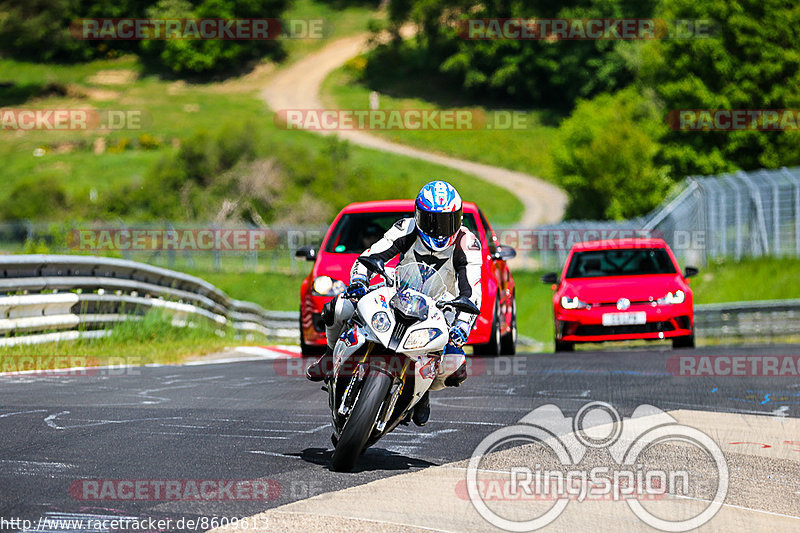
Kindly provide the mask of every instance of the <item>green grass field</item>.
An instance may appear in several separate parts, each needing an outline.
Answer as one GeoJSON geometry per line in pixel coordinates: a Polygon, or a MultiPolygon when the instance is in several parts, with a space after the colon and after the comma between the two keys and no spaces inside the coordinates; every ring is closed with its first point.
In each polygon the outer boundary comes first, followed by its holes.
{"type": "MultiPolygon", "coordinates": [[[[550,151],[551,140],[556,128],[542,123],[541,113],[533,111],[491,109],[459,101],[458,96],[451,93],[449,98],[441,97],[434,99],[421,96],[408,96],[409,93],[423,95],[428,91],[436,91],[437,97],[441,92],[426,84],[427,80],[386,80],[386,87],[372,88],[358,82],[351,73],[351,67],[345,66],[333,72],[323,83],[323,102],[329,107],[348,109],[369,109],[369,93],[374,89],[378,92],[380,109],[387,110],[421,109],[425,110],[461,108],[474,110],[477,117],[485,116],[488,124],[493,127],[459,130],[376,130],[372,133],[403,144],[500,167],[527,173],[549,180],[554,177],[550,151]],[[518,125],[525,124],[522,128],[505,127],[504,118],[513,113],[517,113],[518,125]]],[[[475,124],[481,124],[480,119],[476,119],[475,124]]]]}
{"type": "MultiPolygon", "coordinates": [[[[135,58],[126,57],[113,61],[100,61],[74,66],[58,66],[49,71],[46,65],[0,60],[0,81],[21,80],[25,83],[43,86],[55,80],[66,87],[67,94],[34,99],[22,104],[27,108],[94,108],[100,110],[123,110],[141,113],[143,128],[114,131],[4,131],[0,151],[4,164],[0,170],[0,182],[7,186],[0,189],[0,202],[21,179],[31,182],[52,177],[63,185],[75,203],[89,202],[90,195],[96,195],[93,201],[102,203],[113,188],[121,184],[140,182],[155,163],[174,150],[174,144],[200,130],[215,131],[223,124],[255,122],[259,127],[259,138],[265,148],[276,143],[286,147],[299,147],[312,153],[325,153],[326,139],[307,132],[282,130],[273,122],[273,114],[258,96],[269,77],[268,69],[254,71],[251,75],[220,83],[198,84],[162,80],[153,76],[139,77],[141,69],[135,58]],[[106,147],[100,154],[93,150],[99,142],[106,147]],[[44,155],[35,157],[34,150],[45,149],[44,155]],[[149,148],[142,147],[142,139],[150,141],[149,148]]],[[[436,177],[447,176],[466,198],[481,198],[481,207],[496,224],[514,223],[522,213],[522,204],[505,189],[480,181],[471,176],[413,159],[351,146],[349,159],[352,167],[370,170],[364,173],[363,195],[351,201],[412,196],[422,184],[436,177]]],[[[42,213],[40,220],[48,220],[48,213],[42,213]]]]}

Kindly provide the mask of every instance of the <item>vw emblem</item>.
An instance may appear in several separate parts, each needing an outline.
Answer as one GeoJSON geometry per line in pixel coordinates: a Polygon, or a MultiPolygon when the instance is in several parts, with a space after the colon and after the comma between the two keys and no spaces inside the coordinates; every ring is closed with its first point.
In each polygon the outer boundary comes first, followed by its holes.
{"type": "Polygon", "coordinates": [[[616,308],[621,311],[628,309],[630,306],[630,301],[626,298],[621,298],[617,301],[616,306],[616,308]]]}

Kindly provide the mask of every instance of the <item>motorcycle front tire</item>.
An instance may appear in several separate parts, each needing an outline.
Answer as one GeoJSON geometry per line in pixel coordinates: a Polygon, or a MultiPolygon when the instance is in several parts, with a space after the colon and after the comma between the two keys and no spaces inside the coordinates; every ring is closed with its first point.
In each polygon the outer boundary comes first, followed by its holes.
{"type": "Polygon", "coordinates": [[[391,378],[382,372],[371,369],[366,377],[358,398],[337,442],[332,459],[332,466],[335,471],[348,472],[353,469],[371,434],[380,408],[387,395],[392,382],[391,378]]]}

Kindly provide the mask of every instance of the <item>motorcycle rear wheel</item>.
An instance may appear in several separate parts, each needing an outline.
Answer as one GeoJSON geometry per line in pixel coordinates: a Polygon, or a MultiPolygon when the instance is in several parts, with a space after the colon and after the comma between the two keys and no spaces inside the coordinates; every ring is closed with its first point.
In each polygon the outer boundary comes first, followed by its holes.
{"type": "Polygon", "coordinates": [[[353,469],[370,436],[381,405],[386,397],[392,382],[389,376],[380,371],[370,370],[365,380],[355,405],[344,427],[333,454],[332,461],[332,466],[335,471],[348,472],[353,469]]]}

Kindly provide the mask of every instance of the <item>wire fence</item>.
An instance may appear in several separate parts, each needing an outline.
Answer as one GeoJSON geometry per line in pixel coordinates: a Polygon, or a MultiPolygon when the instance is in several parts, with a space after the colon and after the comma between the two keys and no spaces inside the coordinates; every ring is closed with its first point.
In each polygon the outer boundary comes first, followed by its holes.
{"type": "Polygon", "coordinates": [[[127,224],[120,222],[82,223],[47,223],[28,221],[0,223],[0,254],[66,254],[99,256],[131,260],[168,268],[189,271],[306,273],[309,267],[304,261],[295,257],[295,251],[304,245],[318,246],[327,228],[323,226],[265,228],[249,224],[227,225],[182,223],[166,221],[151,223],[127,224]]]}
{"type": "MultiPolygon", "coordinates": [[[[800,167],[770,170],[740,171],[716,176],[687,178],[676,194],[647,216],[623,221],[572,220],[534,228],[495,228],[500,243],[514,247],[518,254],[511,264],[515,269],[557,270],[562,266],[572,245],[582,241],[631,237],[659,237],[666,241],[682,264],[701,266],[720,258],[741,259],[747,257],[778,256],[800,257],[800,167]]],[[[21,221],[0,224],[0,253],[66,253],[110,256],[190,271],[227,271],[306,272],[309,265],[295,257],[295,251],[304,245],[318,246],[327,230],[325,226],[263,228],[252,225],[231,226],[178,224],[169,221],[131,226],[121,222],[93,224],[49,224],[21,221]]]]}
{"type": "Polygon", "coordinates": [[[562,265],[572,243],[605,238],[636,237],[659,237],[666,241],[682,264],[704,265],[711,261],[724,258],[738,260],[749,257],[800,257],[800,167],[784,168],[771,170],[739,171],[715,176],[687,178],[677,194],[648,215],[637,219],[616,222],[600,221],[567,221],[537,228],[532,249],[526,256],[527,266],[535,268],[557,269],[562,265]]]}

